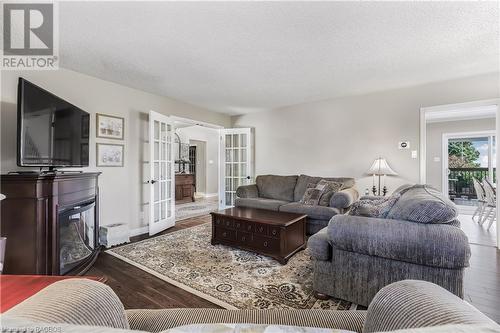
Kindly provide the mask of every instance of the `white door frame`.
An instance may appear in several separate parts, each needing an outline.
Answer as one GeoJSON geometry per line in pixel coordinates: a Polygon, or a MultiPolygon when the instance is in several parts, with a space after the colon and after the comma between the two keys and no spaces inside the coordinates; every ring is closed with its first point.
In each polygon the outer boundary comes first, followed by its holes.
{"type": "MultiPolygon", "coordinates": [[[[450,139],[461,139],[487,137],[495,136],[496,132],[491,130],[489,131],[459,132],[453,133],[443,133],[442,136],[442,185],[442,191],[446,196],[449,191],[448,176],[448,143],[450,139]]],[[[488,171],[490,175],[492,171],[492,162],[489,158],[488,165],[488,171]]],[[[491,144],[489,148],[491,155],[492,146],[491,144]]]]}
{"type": "Polygon", "coordinates": [[[254,145],[253,128],[224,128],[219,131],[219,162],[220,166],[219,171],[219,209],[224,209],[230,207],[226,205],[225,191],[226,181],[225,173],[226,171],[226,159],[225,152],[226,148],[225,139],[226,134],[247,134],[247,147],[246,145],[247,153],[247,171],[246,169],[247,179],[244,185],[252,184],[251,183],[254,177],[254,145]]]}
{"type": "MultiPolygon", "coordinates": [[[[198,121],[190,118],[181,117],[172,115],[169,115],[169,117],[173,122],[174,129],[176,128],[176,124],[180,123],[193,125],[194,126],[199,126],[214,129],[219,131],[225,128],[220,125],[215,124],[202,121],[198,121]]],[[[221,190],[220,186],[221,182],[221,174],[220,169],[221,171],[222,166],[220,162],[221,158],[221,148],[219,143],[218,148],[217,157],[217,161],[219,161],[217,181],[218,186],[217,193],[219,194],[221,190]]],[[[205,156],[205,161],[207,161],[207,156],[205,156]]],[[[174,201],[174,208],[175,206],[175,199],[174,201]]],[[[207,169],[205,165],[206,171],[207,169]]],[[[205,153],[206,155],[206,150],[205,153]]]]}
{"type": "MultiPolygon", "coordinates": [[[[437,112],[446,112],[451,114],[454,112],[460,112],[466,108],[478,108],[495,105],[497,106],[497,117],[496,115],[497,123],[500,116],[500,99],[487,99],[489,100],[484,100],[462,103],[451,104],[427,107],[420,108],[420,155],[419,172],[420,176],[419,179],[422,184],[426,183],[426,138],[427,132],[426,128],[428,115],[437,112]]],[[[500,129],[498,125],[497,126],[497,135],[500,129]]]]}
{"type": "MultiPolygon", "coordinates": [[[[426,182],[426,137],[427,133],[426,128],[427,121],[426,120],[428,113],[435,111],[448,111],[453,112],[453,110],[457,110],[469,107],[478,107],[495,105],[497,106],[496,121],[496,133],[497,141],[500,136],[500,101],[499,97],[494,99],[491,99],[462,103],[444,105],[429,107],[424,107],[420,108],[420,162],[419,175],[420,183],[425,184],[426,182]]],[[[497,209],[497,248],[500,249],[500,209],[497,209]]],[[[500,166],[500,155],[497,148],[497,166],[500,166]]],[[[497,207],[500,207],[500,196],[497,195],[497,207]]],[[[500,188],[500,177],[497,177],[497,188],[500,188]]]]}

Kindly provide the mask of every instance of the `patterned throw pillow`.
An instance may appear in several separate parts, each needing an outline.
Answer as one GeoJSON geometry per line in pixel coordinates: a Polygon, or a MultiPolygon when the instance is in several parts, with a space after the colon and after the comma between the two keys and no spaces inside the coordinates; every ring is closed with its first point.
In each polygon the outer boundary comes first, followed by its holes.
{"type": "Polygon", "coordinates": [[[329,206],[331,197],[337,192],[343,189],[343,183],[333,181],[323,180],[325,179],[321,180],[316,184],[316,188],[323,190],[323,193],[320,198],[319,203],[320,206],[329,206]]]}
{"type": "Polygon", "coordinates": [[[308,186],[301,200],[300,199],[300,203],[307,205],[318,205],[320,199],[322,194],[323,194],[323,191],[314,187],[309,187],[312,184],[308,184],[308,186]]]}
{"type": "Polygon", "coordinates": [[[350,210],[348,214],[355,216],[360,216],[382,218],[386,218],[389,212],[392,207],[402,195],[400,193],[396,193],[386,198],[376,199],[366,199],[360,200],[356,202],[352,205],[350,210]]]}

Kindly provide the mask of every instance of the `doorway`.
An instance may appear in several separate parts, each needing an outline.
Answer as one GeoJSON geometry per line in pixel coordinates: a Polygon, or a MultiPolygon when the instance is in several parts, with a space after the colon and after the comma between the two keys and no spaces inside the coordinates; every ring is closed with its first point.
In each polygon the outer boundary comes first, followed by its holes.
{"type": "MultiPolygon", "coordinates": [[[[431,185],[441,191],[457,204],[462,229],[474,244],[500,247],[500,229],[495,222],[490,228],[477,217],[481,205],[473,183],[474,178],[480,183],[488,179],[490,190],[498,181],[496,174],[496,166],[498,159],[496,152],[498,133],[497,127],[500,122],[498,106],[500,101],[496,99],[420,108],[420,183],[431,185]]],[[[488,216],[496,216],[498,222],[498,209],[495,213],[488,216]]],[[[486,187],[482,184],[483,191],[478,190],[484,194],[486,187]]],[[[498,198],[493,205],[498,205],[498,198]]]]}
{"type": "Polygon", "coordinates": [[[487,179],[496,182],[496,138],[494,130],[485,132],[467,133],[447,133],[443,134],[443,162],[442,168],[443,192],[448,194],[448,197],[458,205],[467,207],[461,207],[465,211],[469,207],[477,207],[478,203],[478,195],[474,186],[474,179],[482,183],[487,179]]]}

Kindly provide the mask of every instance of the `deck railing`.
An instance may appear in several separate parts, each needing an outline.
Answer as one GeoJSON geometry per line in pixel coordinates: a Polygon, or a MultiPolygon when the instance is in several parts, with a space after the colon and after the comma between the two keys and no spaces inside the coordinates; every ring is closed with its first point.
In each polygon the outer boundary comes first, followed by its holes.
{"type": "MultiPolygon", "coordinates": [[[[474,187],[472,177],[476,178],[481,181],[485,178],[489,176],[488,168],[484,167],[480,167],[476,168],[449,168],[450,172],[448,177],[449,183],[449,194],[450,198],[459,198],[476,199],[477,197],[474,187]]],[[[494,167],[493,173],[494,177],[493,182],[496,182],[496,170],[494,167]]]]}

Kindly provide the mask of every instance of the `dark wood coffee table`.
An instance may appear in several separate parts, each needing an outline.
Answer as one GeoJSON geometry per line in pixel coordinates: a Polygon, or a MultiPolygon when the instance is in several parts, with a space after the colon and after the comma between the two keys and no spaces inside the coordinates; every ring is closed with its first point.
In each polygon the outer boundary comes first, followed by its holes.
{"type": "Polygon", "coordinates": [[[292,213],[278,212],[259,209],[239,207],[235,207],[220,211],[211,213],[212,217],[212,236],[211,241],[212,245],[221,244],[248,250],[274,258],[282,264],[286,264],[290,258],[297,252],[306,248],[306,215],[292,213]]]}

